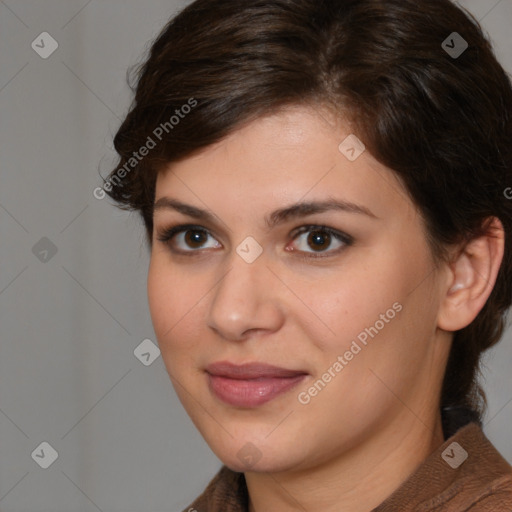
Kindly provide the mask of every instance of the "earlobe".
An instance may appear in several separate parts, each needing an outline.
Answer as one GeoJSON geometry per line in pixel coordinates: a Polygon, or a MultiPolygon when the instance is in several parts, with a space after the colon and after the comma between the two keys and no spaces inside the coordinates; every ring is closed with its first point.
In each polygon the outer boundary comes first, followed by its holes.
{"type": "Polygon", "coordinates": [[[503,225],[497,218],[493,218],[485,234],[468,242],[449,265],[448,278],[438,317],[438,327],[447,331],[457,331],[469,325],[483,308],[493,289],[504,254],[504,234],[503,225]]]}

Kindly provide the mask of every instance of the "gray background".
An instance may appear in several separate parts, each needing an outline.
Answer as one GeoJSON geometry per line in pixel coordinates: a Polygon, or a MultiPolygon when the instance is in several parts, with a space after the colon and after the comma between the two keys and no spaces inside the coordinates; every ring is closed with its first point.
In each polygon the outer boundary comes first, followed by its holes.
{"type": "MultiPolygon", "coordinates": [[[[133,353],[144,338],[156,342],[148,311],[145,284],[148,261],[143,229],[137,216],[116,210],[107,199],[97,200],[91,191],[101,184],[98,171],[105,175],[114,161],[112,137],[128,107],[131,96],[125,81],[126,69],[139,61],[146,47],[173,13],[186,4],[168,0],[137,1],[133,0],[0,0],[0,117],[1,121],[0,254],[0,511],[7,512],[179,511],[192,501],[221,466],[180,406],[160,356],[146,367],[133,353]],[[59,43],[57,50],[45,60],[30,45],[45,30],[59,43]],[[59,455],[47,470],[39,466],[51,456],[42,442],[48,442],[59,455]]],[[[502,343],[486,356],[485,384],[490,402],[484,431],[505,457],[512,463],[510,432],[512,421],[512,333],[509,329],[502,343]]],[[[496,54],[507,70],[512,71],[512,0],[474,0],[460,2],[479,18],[495,44],[496,54]]]]}

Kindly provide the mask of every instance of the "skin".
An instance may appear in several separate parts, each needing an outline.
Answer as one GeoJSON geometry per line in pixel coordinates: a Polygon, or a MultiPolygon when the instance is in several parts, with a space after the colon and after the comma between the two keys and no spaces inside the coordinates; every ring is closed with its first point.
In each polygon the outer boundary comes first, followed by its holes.
{"type": "Polygon", "coordinates": [[[337,148],[351,132],[348,124],[334,118],[327,110],[296,105],[248,123],[221,142],[169,166],[157,175],[156,202],[165,196],[213,213],[214,222],[196,219],[169,208],[156,208],[148,283],[148,296],[152,320],[164,361],[181,403],[215,454],[231,469],[245,473],[252,512],[305,510],[368,512],[387,498],[443,440],[438,398],[454,331],[468,325],[482,308],[494,284],[504,250],[499,221],[494,223],[498,236],[476,240],[449,263],[436,264],[427,242],[422,217],[393,172],[378,163],[367,150],[352,163],[337,148]],[[256,408],[233,407],[219,400],[209,389],[205,366],[225,359],[238,364],[256,361],[309,373],[299,386],[256,408]],[[299,402],[298,396],[320,379],[365,328],[370,327],[397,302],[402,308],[307,405],[299,402]],[[273,211],[301,201],[321,201],[330,198],[352,202],[371,210],[374,216],[335,210],[289,219],[269,230],[263,219],[273,211]],[[319,249],[307,237],[316,227],[294,239],[296,228],[309,225],[326,226],[354,237],[350,246],[331,238],[319,249]],[[199,244],[188,245],[182,234],[164,243],[157,238],[167,228],[182,224],[197,224],[209,232],[199,244]],[[250,235],[264,250],[253,263],[246,263],[235,250],[250,235]],[[250,441],[262,456],[254,466],[248,468],[236,453],[250,441]]]}

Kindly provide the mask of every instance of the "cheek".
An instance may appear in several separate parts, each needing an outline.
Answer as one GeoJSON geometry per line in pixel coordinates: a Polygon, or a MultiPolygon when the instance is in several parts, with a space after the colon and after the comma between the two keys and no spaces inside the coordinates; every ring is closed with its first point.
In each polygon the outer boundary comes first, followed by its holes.
{"type": "Polygon", "coordinates": [[[297,309],[297,319],[316,349],[315,369],[322,373],[332,366],[339,356],[347,356],[347,368],[342,371],[352,381],[365,381],[367,385],[372,385],[368,368],[380,368],[391,381],[399,377],[396,373],[396,363],[404,364],[404,374],[411,369],[411,363],[416,366],[427,345],[425,340],[419,340],[422,331],[426,338],[432,335],[432,329],[435,322],[435,304],[427,304],[428,282],[425,278],[431,270],[428,257],[419,255],[412,259],[405,251],[389,251],[376,254],[369,251],[362,257],[349,261],[334,274],[317,280],[316,284],[302,282],[297,290],[297,295],[301,294],[309,308],[317,314],[316,318],[308,313],[307,318],[315,318],[314,322],[307,323],[301,319],[297,309]],[[410,343],[415,338],[418,343],[410,343]]]}
{"type": "Polygon", "coordinates": [[[176,266],[170,265],[161,255],[151,259],[147,281],[147,289],[149,308],[153,326],[160,348],[166,362],[182,361],[183,357],[191,358],[204,336],[201,336],[201,325],[204,330],[204,321],[206,297],[209,288],[207,280],[197,272],[195,276],[187,275],[176,266]]]}
{"type": "Polygon", "coordinates": [[[405,277],[398,275],[392,275],[388,272],[381,272],[378,265],[366,266],[362,261],[355,265],[348,266],[346,272],[342,269],[335,273],[318,279],[316,283],[295,281],[294,290],[298,296],[302,298],[309,310],[308,312],[301,303],[295,308],[296,320],[302,324],[302,328],[308,332],[310,340],[314,341],[318,348],[330,354],[334,351],[344,351],[362,332],[361,339],[365,336],[365,329],[373,328],[376,323],[379,331],[389,330],[388,326],[401,315],[397,312],[398,304],[393,310],[393,305],[398,302],[405,296],[404,292],[407,288],[405,277]],[[380,318],[384,314],[384,321],[380,318]]]}
{"type": "Polygon", "coordinates": [[[169,311],[169,306],[173,305],[168,303],[172,297],[168,292],[167,277],[161,270],[160,266],[155,262],[155,258],[152,256],[149,268],[147,280],[147,287],[148,303],[153,326],[156,334],[160,342],[160,337],[165,331],[165,326],[167,323],[167,311],[169,311]]]}
{"type": "Polygon", "coordinates": [[[186,317],[187,310],[191,308],[190,303],[194,300],[191,296],[193,289],[189,282],[185,282],[184,278],[172,270],[172,266],[164,262],[162,257],[157,255],[151,258],[148,274],[147,284],[148,302],[153,326],[159,342],[162,345],[166,344],[175,338],[175,332],[186,317]]]}
{"type": "Polygon", "coordinates": [[[361,294],[340,292],[338,311],[334,307],[325,320],[336,333],[321,341],[316,337],[319,359],[315,363],[316,378],[325,381],[330,379],[326,372],[336,373],[336,377],[318,402],[318,407],[343,397],[344,403],[340,415],[349,410],[356,414],[369,417],[379,410],[383,411],[392,405],[401,407],[395,396],[406,397],[425,372],[432,359],[431,350],[435,327],[435,305],[428,300],[428,282],[411,294],[407,279],[401,282],[397,279],[378,288],[364,289],[361,294]],[[371,292],[371,299],[364,295],[371,292]]]}

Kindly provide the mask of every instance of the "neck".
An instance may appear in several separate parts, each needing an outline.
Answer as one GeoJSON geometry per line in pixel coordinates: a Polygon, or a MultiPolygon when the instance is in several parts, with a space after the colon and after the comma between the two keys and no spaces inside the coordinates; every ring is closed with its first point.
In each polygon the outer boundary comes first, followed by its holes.
{"type": "Polygon", "coordinates": [[[276,473],[246,473],[245,477],[249,494],[249,512],[264,512],[270,510],[289,512],[300,510],[330,512],[369,512],[379,505],[410,476],[427,457],[444,442],[440,413],[433,414],[431,421],[423,423],[409,411],[357,446],[319,466],[299,471],[288,471],[276,473]]]}

